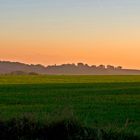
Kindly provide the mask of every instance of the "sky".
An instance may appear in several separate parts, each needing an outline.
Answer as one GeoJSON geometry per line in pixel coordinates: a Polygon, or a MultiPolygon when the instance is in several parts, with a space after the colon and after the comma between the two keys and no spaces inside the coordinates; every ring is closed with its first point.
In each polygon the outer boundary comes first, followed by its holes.
{"type": "Polygon", "coordinates": [[[120,65],[126,68],[133,68],[140,69],[140,0],[0,0],[0,60],[17,61],[31,64],[31,63],[35,64],[39,63],[45,65],[68,63],[74,63],[81,62],[85,63],[98,65],[103,64],[107,65],[108,64],[118,66],[116,65],[120,65]]]}

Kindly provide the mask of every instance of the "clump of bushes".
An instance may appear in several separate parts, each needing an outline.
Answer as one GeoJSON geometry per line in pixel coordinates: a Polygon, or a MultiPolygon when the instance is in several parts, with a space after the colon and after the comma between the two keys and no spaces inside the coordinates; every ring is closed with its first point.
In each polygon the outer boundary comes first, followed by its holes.
{"type": "Polygon", "coordinates": [[[140,137],[135,135],[132,133],[127,133],[124,131],[116,131],[114,130],[106,131],[102,129],[96,128],[90,128],[86,127],[77,121],[73,119],[65,120],[67,119],[57,121],[55,122],[47,123],[42,123],[31,119],[26,117],[25,117],[21,119],[14,119],[7,121],[0,121],[0,140],[140,140],[140,137]]]}

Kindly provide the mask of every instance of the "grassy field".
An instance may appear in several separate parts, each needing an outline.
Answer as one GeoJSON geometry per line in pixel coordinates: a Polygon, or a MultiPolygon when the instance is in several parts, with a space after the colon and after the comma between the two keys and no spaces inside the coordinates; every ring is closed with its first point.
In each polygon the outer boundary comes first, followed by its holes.
{"type": "Polygon", "coordinates": [[[0,118],[4,120],[8,120],[14,117],[31,116],[38,120],[43,121],[51,121],[56,120],[60,118],[71,117],[75,117],[86,125],[91,126],[99,126],[105,128],[120,128],[127,127],[127,129],[136,133],[140,135],[140,76],[0,76],[0,118]]]}

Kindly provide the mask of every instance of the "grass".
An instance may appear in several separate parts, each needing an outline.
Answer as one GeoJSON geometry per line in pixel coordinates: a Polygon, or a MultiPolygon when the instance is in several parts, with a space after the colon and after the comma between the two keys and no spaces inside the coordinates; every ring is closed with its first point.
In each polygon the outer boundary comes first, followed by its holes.
{"type": "Polygon", "coordinates": [[[122,129],[118,131],[119,130],[112,130],[110,129],[109,131],[97,128],[94,128],[86,127],[81,124],[77,121],[73,119],[63,120],[57,121],[50,123],[44,123],[42,124],[37,121],[33,121],[33,119],[24,117],[25,118],[19,119],[13,119],[9,121],[0,121],[0,139],[3,140],[49,140],[59,140],[57,139],[66,140],[139,140],[140,138],[140,136],[135,135],[134,133],[126,132],[126,131],[122,129]]]}
{"type": "Polygon", "coordinates": [[[0,116],[1,120],[5,121],[9,121],[13,118],[19,118],[25,116],[32,116],[36,121],[43,122],[52,122],[62,120],[66,118],[73,117],[83,123],[83,125],[90,127],[95,127],[100,128],[105,130],[116,129],[120,130],[124,129],[137,135],[140,135],[140,76],[45,76],[0,76],[0,116]]]}
{"type": "Polygon", "coordinates": [[[140,75],[131,76],[127,75],[123,76],[102,76],[104,75],[98,76],[93,76],[89,75],[83,76],[74,75],[76,76],[66,75],[57,75],[59,76],[53,75],[49,75],[45,76],[45,75],[36,76],[32,76],[24,75],[26,76],[5,75],[1,75],[0,78],[0,84],[38,84],[57,83],[57,84],[60,83],[111,83],[126,82],[130,82],[128,83],[135,82],[140,82],[140,75]]]}

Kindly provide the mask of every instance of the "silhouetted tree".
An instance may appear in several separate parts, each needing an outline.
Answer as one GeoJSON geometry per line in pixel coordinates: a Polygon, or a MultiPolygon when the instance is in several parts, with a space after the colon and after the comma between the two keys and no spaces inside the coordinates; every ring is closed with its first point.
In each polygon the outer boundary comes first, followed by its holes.
{"type": "Polygon", "coordinates": [[[96,65],[92,65],[91,68],[97,68],[96,65]]]}
{"type": "Polygon", "coordinates": [[[77,66],[80,67],[84,67],[84,64],[82,63],[77,63],[77,66]]]}
{"type": "Polygon", "coordinates": [[[111,65],[107,65],[107,69],[112,70],[116,69],[115,68],[115,67],[111,65]]]}
{"type": "Polygon", "coordinates": [[[105,65],[99,65],[98,68],[101,69],[105,69],[105,65]]]}
{"type": "Polygon", "coordinates": [[[116,69],[121,70],[122,68],[122,66],[118,66],[117,68],[116,66],[116,69]]]}

